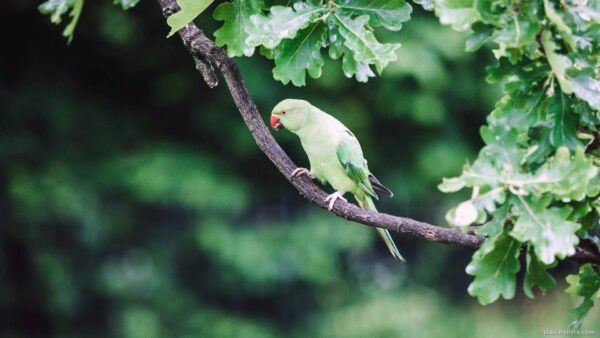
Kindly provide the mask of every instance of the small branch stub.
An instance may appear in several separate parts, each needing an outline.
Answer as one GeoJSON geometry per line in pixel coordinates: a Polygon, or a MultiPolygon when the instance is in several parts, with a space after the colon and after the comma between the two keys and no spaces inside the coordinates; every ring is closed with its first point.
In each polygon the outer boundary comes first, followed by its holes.
{"type": "Polygon", "coordinates": [[[193,55],[196,64],[196,68],[203,76],[204,80],[210,88],[215,88],[218,84],[218,78],[215,73],[213,69],[212,64],[208,61],[204,61],[202,56],[200,57],[193,55]]]}

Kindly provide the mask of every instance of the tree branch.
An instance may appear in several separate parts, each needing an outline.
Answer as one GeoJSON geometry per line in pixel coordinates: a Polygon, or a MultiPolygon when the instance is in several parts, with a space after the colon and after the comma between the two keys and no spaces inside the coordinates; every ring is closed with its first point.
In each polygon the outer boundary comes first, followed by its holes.
{"type": "MultiPolygon", "coordinates": [[[[291,179],[291,173],[297,167],[273,138],[248,92],[240,72],[234,61],[228,57],[226,52],[205,36],[201,30],[192,22],[177,32],[183,43],[195,60],[201,60],[216,66],[222,73],[235,103],[243,119],[261,151],[266,155],[277,168],[296,188],[307,199],[314,204],[326,210],[328,205],[325,201],[327,194],[306,177],[291,179]]],[[[381,213],[364,210],[353,204],[338,200],[335,204],[332,212],[340,217],[370,226],[382,228],[439,243],[448,244],[471,249],[477,249],[487,239],[471,234],[466,234],[455,228],[445,228],[407,218],[381,213]]],[[[586,247],[578,247],[576,254],[570,258],[578,262],[600,263],[600,254],[586,247]]],[[[164,16],[167,17],[180,9],[175,0],[157,0],[162,9],[164,16]]],[[[206,80],[206,75],[202,73],[206,80]]]]}

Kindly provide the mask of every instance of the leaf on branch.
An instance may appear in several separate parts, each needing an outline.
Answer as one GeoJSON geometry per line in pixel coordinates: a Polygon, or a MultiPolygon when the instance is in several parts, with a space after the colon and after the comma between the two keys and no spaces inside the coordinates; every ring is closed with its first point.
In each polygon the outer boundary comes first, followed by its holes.
{"type": "Polygon", "coordinates": [[[515,296],[516,282],[516,274],[520,268],[520,264],[518,260],[519,250],[521,243],[517,240],[509,235],[508,230],[505,230],[488,239],[474,255],[466,270],[469,275],[476,276],[467,289],[470,295],[476,296],[481,304],[485,305],[493,302],[501,296],[506,299],[510,299],[515,296]]]}
{"type": "Polygon", "coordinates": [[[546,17],[561,31],[570,34],[572,33],[572,29],[568,26],[565,23],[562,18],[557,12],[554,8],[554,4],[552,3],[548,0],[544,0],[544,9],[546,17]]]}
{"type": "MultiPolygon", "coordinates": [[[[397,59],[396,50],[400,44],[381,44],[374,36],[372,27],[381,26],[389,30],[399,30],[404,22],[410,18],[412,7],[403,0],[348,0],[319,3],[310,1],[294,3],[293,7],[272,6],[268,14],[261,13],[250,16],[250,23],[245,26],[246,34],[245,45],[249,47],[262,46],[261,54],[275,60],[274,78],[285,83],[291,82],[295,85],[304,85],[307,69],[310,76],[319,78],[324,61],[320,49],[329,47],[329,56],[333,59],[341,59],[343,71],[346,77],[354,77],[360,82],[364,82],[375,75],[370,65],[374,65],[379,74],[392,61],[397,59]],[[319,40],[320,46],[316,45],[319,40]]],[[[223,42],[228,39],[224,37],[223,42]]]]}
{"type": "Polygon", "coordinates": [[[570,206],[556,207],[548,207],[549,199],[536,199],[529,197],[518,196],[514,204],[518,208],[515,212],[519,217],[510,235],[521,241],[530,241],[533,245],[535,254],[543,263],[548,265],[555,262],[555,257],[562,259],[575,253],[575,247],[579,242],[575,232],[580,228],[579,224],[566,220],[573,210],[570,206]]]}
{"type": "MultiPolygon", "coordinates": [[[[484,155],[495,161],[497,165],[510,174],[517,172],[522,158],[524,154],[523,150],[518,148],[518,131],[514,128],[508,127],[508,123],[505,119],[504,123],[491,123],[487,126],[483,126],[480,130],[481,137],[487,146],[482,149],[482,153],[485,149],[484,155]]],[[[490,119],[494,116],[492,115],[490,119]]]]}
{"type": "Polygon", "coordinates": [[[451,225],[460,227],[470,225],[474,223],[482,224],[487,219],[487,212],[492,213],[497,209],[497,205],[502,205],[506,199],[506,193],[504,187],[498,187],[491,189],[485,185],[482,185],[484,190],[482,191],[477,190],[478,194],[474,196],[469,200],[462,202],[455,208],[451,209],[446,213],[445,218],[451,225]]]}
{"type": "Polygon", "coordinates": [[[552,129],[548,127],[544,126],[539,126],[530,132],[531,136],[532,134],[531,145],[524,159],[523,163],[526,168],[531,169],[536,167],[544,163],[549,155],[555,150],[550,141],[550,136],[552,129]]]}
{"type": "Polygon", "coordinates": [[[482,137],[486,145],[480,152],[478,157],[472,165],[465,165],[462,175],[440,186],[441,189],[455,189],[462,186],[471,187],[479,186],[481,187],[486,186],[492,189],[498,187],[502,187],[504,182],[514,178],[518,170],[524,154],[524,150],[519,148],[517,143],[518,133],[516,129],[512,128],[507,128],[501,125],[491,125],[489,126],[483,126],[480,131],[482,137]]]}
{"type": "Polygon", "coordinates": [[[343,44],[343,39],[339,35],[338,29],[330,29],[329,34],[329,55],[333,60],[340,58],[342,55],[342,68],[345,76],[349,78],[354,76],[358,82],[367,82],[370,77],[374,77],[375,75],[372,70],[370,64],[366,62],[359,62],[354,59],[353,52],[345,46],[343,44]]]}
{"type": "Polygon", "coordinates": [[[576,299],[578,298],[577,289],[579,285],[579,275],[575,274],[571,274],[571,275],[566,276],[565,280],[569,285],[569,287],[564,291],[569,294],[572,299],[576,299]]]}
{"type": "Polygon", "coordinates": [[[600,297],[600,292],[597,291],[600,289],[600,277],[594,270],[591,265],[588,263],[581,266],[578,275],[570,275],[566,277],[566,280],[570,285],[566,292],[570,294],[572,298],[583,297],[583,301],[576,307],[572,310],[572,314],[575,318],[575,321],[570,324],[571,329],[579,329],[585,317],[593,306],[596,298],[600,297]]]}
{"type": "Polygon", "coordinates": [[[511,218],[505,226],[504,219],[495,217],[475,232],[489,238],[474,257],[468,271],[477,277],[468,290],[484,304],[497,299],[503,290],[511,297],[514,293],[514,274],[500,286],[472,271],[488,255],[504,245],[502,252],[512,258],[515,249],[507,244],[511,241],[528,242],[527,267],[525,275],[524,292],[531,297],[534,284],[545,290],[557,284],[545,270],[559,259],[575,254],[575,245],[579,243],[578,235],[584,238],[597,221],[600,188],[598,152],[594,146],[583,149],[584,142],[592,145],[599,124],[598,111],[600,107],[600,33],[600,1],[561,1],[555,0],[523,1],[435,0],[435,11],[441,22],[450,25],[456,30],[473,30],[466,43],[466,51],[474,51],[490,40],[500,46],[493,51],[499,63],[487,68],[487,82],[494,83],[504,81],[505,96],[497,103],[480,133],[485,145],[472,165],[466,163],[461,176],[444,180],[437,188],[445,192],[454,192],[466,187],[473,189],[472,198],[449,210],[445,217],[451,224],[463,226],[483,222],[491,215],[502,212],[511,218]]]}
{"type": "Polygon", "coordinates": [[[65,28],[63,32],[63,37],[67,37],[67,44],[70,44],[72,40],[74,35],[74,31],[81,14],[83,6],[84,0],[75,0],[71,11],[68,16],[72,18],[69,24],[65,28]]]}
{"type": "Polygon", "coordinates": [[[298,2],[294,4],[293,9],[289,7],[275,6],[271,7],[269,15],[255,14],[250,17],[250,23],[246,28],[247,35],[246,44],[250,46],[255,46],[262,45],[269,49],[273,49],[285,39],[292,39],[296,37],[297,32],[306,27],[317,18],[325,13],[328,7],[324,5],[314,4],[311,2],[298,2]]]}
{"type": "Polygon", "coordinates": [[[551,193],[555,195],[556,199],[564,201],[580,201],[585,198],[592,180],[598,175],[598,169],[593,163],[592,159],[585,156],[584,151],[581,147],[577,149],[573,157],[567,148],[562,147],[557,150],[553,161],[542,167],[535,174],[530,181],[525,180],[521,184],[526,185],[526,189],[538,194],[551,193]]]}
{"type": "Polygon", "coordinates": [[[542,33],[542,41],[548,62],[550,65],[554,74],[558,80],[560,85],[563,92],[569,94],[573,92],[573,89],[570,81],[566,75],[566,70],[571,67],[571,62],[568,57],[556,53],[557,44],[552,41],[552,34],[547,30],[542,33]]]}
{"type": "Polygon", "coordinates": [[[490,214],[493,216],[491,220],[477,229],[475,232],[478,236],[481,236],[489,238],[493,237],[502,231],[508,215],[509,205],[505,204],[490,214]]]}
{"type": "Polygon", "coordinates": [[[446,220],[451,224],[455,226],[462,227],[470,225],[477,220],[478,212],[471,200],[466,200],[468,201],[461,202],[457,207],[452,209],[447,212],[446,216],[446,220]]]}
{"type": "Polygon", "coordinates": [[[593,109],[600,110],[600,80],[596,77],[593,76],[593,70],[586,71],[581,72],[577,75],[572,78],[573,92],[580,98],[588,102],[588,103],[593,109]]]}
{"type": "Polygon", "coordinates": [[[459,177],[447,178],[444,177],[442,183],[439,184],[438,187],[439,190],[446,193],[459,191],[460,190],[464,187],[465,187],[465,181],[459,177]]]}
{"type": "Polygon", "coordinates": [[[354,19],[349,15],[336,11],[333,16],[330,16],[330,22],[337,23],[340,34],[345,40],[344,45],[354,53],[354,59],[359,62],[375,63],[377,71],[381,73],[388,63],[397,59],[395,50],[401,46],[398,44],[382,44],[378,42],[371,31],[367,30],[366,26],[369,20],[369,15],[360,16],[354,19]]]}
{"type": "Polygon", "coordinates": [[[414,0],[414,2],[422,6],[425,10],[429,11],[433,10],[435,5],[434,0],[414,0]]]}
{"type": "Polygon", "coordinates": [[[580,141],[575,134],[576,131],[577,117],[571,110],[568,98],[563,94],[556,94],[547,109],[548,113],[554,117],[554,125],[550,137],[550,141],[553,146],[558,148],[559,147],[564,146],[572,150],[582,146],[580,141]]]}
{"type": "Polygon", "coordinates": [[[492,65],[486,66],[485,70],[488,75],[486,77],[486,81],[491,84],[497,83],[502,80],[510,76],[513,72],[514,65],[509,62],[507,58],[500,58],[497,63],[492,65]]]}
{"type": "Polygon", "coordinates": [[[343,11],[351,14],[364,15],[368,15],[370,19],[368,24],[375,26],[383,26],[389,30],[394,31],[400,30],[402,26],[402,23],[408,21],[413,8],[403,0],[346,0],[336,2],[343,11]]]}
{"type": "Polygon", "coordinates": [[[543,290],[547,290],[556,287],[556,282],[552,276],[547,271],[548,266],[539,261],[530,245],[529,244],[526,259],[526,270],[523,285],[523,289],[526,296],[530,298],[534,298],[532,287],[536,285],[543,290]]]}
{"type": "Polygon", "coordinates": [[[483,22],[495,26],[504,26],[506,22],[510,21],[510,15],[512,14],[510,10],[510,6],[508,6],[504,3],[493,1],[486,1],[476,0],[476,7],[480,15],[483,22]]]}
{"type": "Polygon", "coordinates": [[[583,58],[576,60],[584,65],[574,65],[567,56],[558,54],[556,51],[557,47],[556,43],[551,39],[551,32],[545,31],[542,36],[542,40],[548,61],[551,67],[553,72],[558,80],[562,91],[567,94],[575,93],[576,96],[583,100],[587,101],[591,108],[598,110],[600,108],[600,82],[598,73],[594,69],[594,61],[583,58]],[[577,75],[569,76],[568,72],[572,67],[577,68],[582,68],[577,75]]]}
{"type": "Polygon", "coordinates": [[[479,12],[477,10],[477,0],[439,0],[434,2],[436,3],[435,13],[439,18],[441,23],[444,24],[451,25],[454,30],[461,31],[468,29],[471,24],[481,19],[479,12]]]}
{"type": "Polygon", "coordinates": [[[600,3],[596,1],[573,1],[570,7],[574,13],[581,19],[585,22],[585,26],[600,23],[600,3]]]}
{"type": "Polygon", "coordinates": [[[465,51],[470,52],[474,52],[480,48],[491,38],[494,31],[495,30],[493,26],[486,25],[477,21],[472,27],[473,32],[466,41],[465,51]]]}
{"type": "Polygon", "coordinates": [[[239,56],[252,56],[254,52],[255,46],[246,44],[246,40],[249,36],[245,29],[251,25],[250,17],[256,13],[260,13],[264,5],[262,0],[234,0],[230,2],[224,2],[217,7],[213,14],[213,18],[225,22],[215,33],[215,41],[218,46],[222,46],[227,45],[227,52],[230,57],[239,56]]]}
{"type": "Polygon", "coordinates": [[[38,10],[43,14],[47,14],[51,15],[51,23],[60,24],[62,20],[62,15],[66,13],[70,8],[71,10],[68,16],[72,18],[68,25],[65,28],[62,35],[67,38],[67,44],[70,44],[73,38],[76,26],[81,14],[84,0],[49,0],[39,5],[38,10]]]}
{"type": "Polygon", "coordinates": [[[599,120],[596,112],[593,112],[589,105],[584,101],[579,101],[575,107],[575,113],[579,115],[580,121],[592,131],[596,131],[597,129],[596,125],[600,124],[600,120],[599,120]]]}
{"type": "Polygon", "coordinates": [[[324,60],[321,51],[322,45],[327,37],[327,31],[325,23],[319,21],[298,32],[294,39],[287,39],[277,46],[273,51],[274,60],[276,65],[273,70],[273,77],[285,84],[291,81],[296,86],[305,86],[305,74],[306,70],[312,78],[320,77],[324,60]]]}
{"type": "Polygon", "coordinates": [[[172,36],[178,31],[192,21],[206,9],[215,0],[177,0],[178,5],[180,6],[181,10],[173,14],[167,18],[167,23],[171,28],[171,29],[167,37],[168,38],[172,36]]]}
{"type": "Polygon", "coordinates": [[[358,82],[367,82],[370,77],[374,77],[375,73],[373,72],[369,63],[362,61],[358,61],[353,57],[352,53],[349,49],[345,48],[342,67],[345,77],[351,78],[353,75],[358,82]]]}
{"type": "Polygon", "coordinates": [[[537,35],[541,27],[539,21],[533,20],[527,16],[522,14],[514,14],[508,19],[506,24],[499,31],[499,35],[493,40],[498,43],[499,43],[502,49],[507,47],[512,48],[517,48],[526,47],[535,41],[537,35]]]}
{"type": "Polygon", "coordinates": [[[481,223],[486,220],[486,211],[490,213],[496,210],[498,205],[503,205],[506,200],[506,191],[504,187],[497,187],[492,189],[485,187],[479,191],[478,195],[472,198],[472,202],[478,211],[478,220],[482,221],[476,223],[481,223]]]}
{"type": "Polygon", "coordinates": [[[62,15],[66,13],[74,4],[75,0],[48,0],[37,7],[41,14],[47,15],[51,15],[51,22],[56,24],[60,23],[62,19],[62,15]]]}

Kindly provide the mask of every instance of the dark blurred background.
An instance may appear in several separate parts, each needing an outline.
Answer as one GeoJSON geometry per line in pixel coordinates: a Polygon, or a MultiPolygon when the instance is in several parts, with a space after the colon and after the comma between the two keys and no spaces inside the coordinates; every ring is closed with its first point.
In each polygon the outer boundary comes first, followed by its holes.
{"type": "MultiPolygon", "coordinates": [[[[39,1],[10,0],[1,20],[5,37],[0,62],[0,337],[58,336],[65,337],[98,336],[145,337],[177,336],[240,337],[297,336],[354,336],[359,337],[540,336],[543,329],[565,329],[570,321],[569,310],[574,302],[566,297],[561,277],[558,288],[529,301],[518,289],[516,299],[482,307],[466,293],[471,278],[463,271],[473,252],[396,234],[392,235],[409,263],[395,262],[372,228],[345,221],[319,209],[304,200],[258,149],[235,108],[225,84],[209,90],[195,69],[192,60],[177,37],[166,39],[168,28],[155,1],[144,0],[126,13],[109,1],[87,1],[72,44],[68,47],[59,27],[37,12],[39,1]]],[[[309,79],[305,88],[286,87],[271,78],[272,63],[259,56],[236,58],[250,92],[266,121],[273,106],[285,97],[304,98],[343,121],[359,138],[373,173],[396,193],[393,199],[381,198],[379,210],[445,226],[444,212],[468,195],[444,195],[435,188],[443,176],[457,176],[466,160],[473,160],[482,144],[477,130],[502,94],[500,87],[485,83],[484,66],[494,61],[489,48],[474,54],[464,53],[465,35],[441,26],[433,14],[416,10],[401,32],[378,34],[385,41],[399,41],[398,61],[365,85],[344,77],[339,63],[329,60],[320,79],[309,79]]],[[[308,165],[297,138],[288,132],[278,132],[275,137],[299,165],[308,165]]],[[[214,5],[196,21],[209,37],[220,24],[210,17],[214,5]]],[[[598,309],[587,318],[585,328],[600,330],[598,309]]],[[[555,270],[559,276],[575,270],[571,265],[555,270]]]]}

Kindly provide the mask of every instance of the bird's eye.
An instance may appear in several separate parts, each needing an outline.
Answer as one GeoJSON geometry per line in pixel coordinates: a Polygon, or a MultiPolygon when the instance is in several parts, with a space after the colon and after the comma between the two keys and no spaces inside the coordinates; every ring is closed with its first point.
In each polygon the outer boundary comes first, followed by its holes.
{"type": "Polygon", "coordinates": [[[286,111],[282,111],[282,115],[286,115],[286,111]]]}

